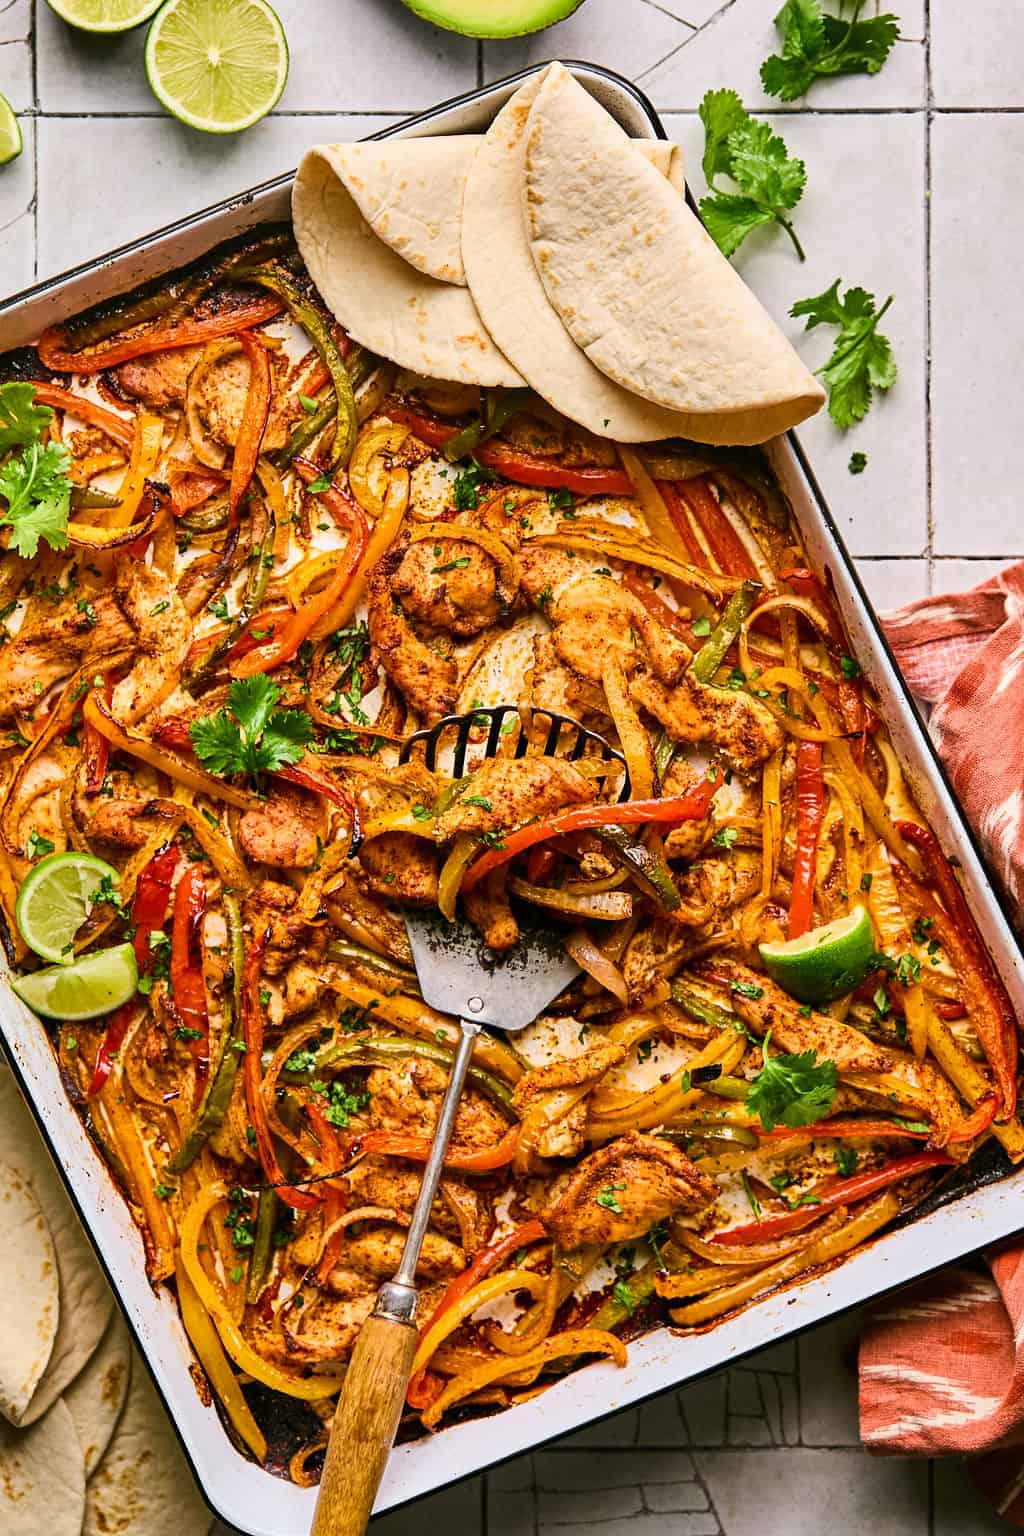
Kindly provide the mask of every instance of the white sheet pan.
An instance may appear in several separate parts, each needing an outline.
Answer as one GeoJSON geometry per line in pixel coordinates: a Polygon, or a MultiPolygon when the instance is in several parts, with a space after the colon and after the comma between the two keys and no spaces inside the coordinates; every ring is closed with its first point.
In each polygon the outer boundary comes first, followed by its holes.
{"type": "MultiPolygon", "coordinates": [[[[662,1328],[633,1343],[624,1370],[601,1362],[572,1373],[538,1398],[495,1417],[455,1426],[395,1450],[375,1510],[382,1512],[726,1364],[1017,1231],[1021,1224],[1022,1170],[879,1240],[824,1277],[769,1297],[701,1335],[680,1336],[662,1328]]],[[[188,1370],[193,1358],[172,1294],[147,1282],[141,1238],[118,1191],[65,1095],[46,1032],[6,987],[0,991],[0,1037],[72,1198],[117,1294],[207,1499],[220,1516],[254,1536],[306,1536],[316,1495],[271,1476],[235,1450],[214,1407],[203,1405],[188,1370]]],[[[947,851],[962,867],[968,900],[1020,1017],[1024,1017],[1024,962],[1003,909],[896,668],[845,547],[794,437],[770,446],[776,470],[791,499],[813,564],[830,575],[857,654],[878,696],[915,793],[947,851]]],[[[44,326],[174,268],[261,222],[288,218],[291,178],[283,176],[0,303],[0,351],[33,341],[44,326]]],[[[376,137],[483,131],[525,74],[442,105],[376,137]]],[[[635,88],[606,70],[571,64],[578,78],[634,137],[665,137],[653,108],[635,88]]]]}

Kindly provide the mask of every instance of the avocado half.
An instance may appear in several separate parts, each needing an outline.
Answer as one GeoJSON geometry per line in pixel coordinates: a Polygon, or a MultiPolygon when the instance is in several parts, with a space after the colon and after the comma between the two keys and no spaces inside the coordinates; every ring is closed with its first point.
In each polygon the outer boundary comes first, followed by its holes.
{"type": "Polygon", "coordinates": [[[403,0],[410,10],[422,18],[440,27],[472,37],[485,38],[506,38],[539,31],[564,19],[577,9],[583,0],[403,0]]]}

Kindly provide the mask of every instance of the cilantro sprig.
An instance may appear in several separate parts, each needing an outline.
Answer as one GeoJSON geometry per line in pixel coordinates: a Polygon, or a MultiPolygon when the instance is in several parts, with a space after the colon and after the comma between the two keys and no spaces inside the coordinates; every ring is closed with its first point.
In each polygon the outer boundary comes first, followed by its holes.
{"type": "Polygon", "coordinates": [[[760,1117],[763,1130],[768,1133],[778,1125],[797,1128],[812,1124],[828,1113],[834,1101],[837,1087],[837,1070],[835,1062],[829,1059],[819,1060],[812,1049],[796,1055],[781,1053],[769,1056],[768,1049],[771,1035],[769,1030],[763,1042],[763,1068],[751,1085],[745,1106],[760,1117]]]}
{"type": "Polygon", "coordinates": [[[71,459],[62,443],[41,440],[54,415],[50,407],[36,405],[34,385],[24,382],[10,382],[0,386],[0,484],[0,495],[8,504],[0,516],[0,522],[11,527],[10,547],[29,560],[36,556],[41,538],[54,550],[64,549],[68,544],[67,527],[70,510],[71,483],[68,475],[71,459]]]}
{"type": "Polygon", "coordinates": [[[312,736],[312,724],[303,711],[276,709],[282,690],[268,677],[257,674],[248,678],[234,680],[229,687],[225,709],[191,722],[190,735],[198,758],[210,772],[222,776],[245,772],[259,782],[263,773],[299,762],[312,736]]]}
{"type": "Polygon", "coordinates": [[[706,92],[698,111],[706,133],[702,167],[711,193],[700,202],[700,215],[713,239],[726,256],[731,256],[754,229],[777,222],[786,231],[801,261],[806,256],[788,214],[801,199],[807,179],[804,161],[791,157],[782,138],[766,123],[750,116],[735,90],[721,89],[706,92]],[[735,193],[721,188],[715,178],[728,175],[739,190],[735,193]]]}
{"type": "Polygon", "coordinates": [[[875,296],[860,287],[847,287],[844,297],[838,296],[841,279],[837,280],[820,295],[798,301],[789,311],[793,318],[805,318],[807,331],[823,324],[837,326],[838,332],[830,358],[818,372],[827,385],[829,414],[839,427],[845,429],[864,418],[870,408],[874,390],[887,391],[896,382],[897,370],[890,342],[878,329],[879,323],[893,302],[892,294],[877,311],[875,296]]]}
{"type": "Polygon", "coordinates": [[[786,101],[792,101],[805,94],[817,78],[859,73],[874,75],[881,70],[899,36],[899,18],[889,13],[861,20],[866,0],[854,0],[852,13],[849,19],[824,13],[820,0],[786,0],[774,21],[782,42],[781,53],[770,56],[761,66],[760,75],[766,93],[786,101]]]}

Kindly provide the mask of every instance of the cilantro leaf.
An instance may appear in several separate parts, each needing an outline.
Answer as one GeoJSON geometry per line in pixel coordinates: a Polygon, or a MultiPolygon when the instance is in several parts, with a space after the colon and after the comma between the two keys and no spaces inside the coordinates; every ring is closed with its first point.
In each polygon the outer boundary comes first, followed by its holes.
{"type": "Polygon", "coordinates": [[[227,702],[229,708],[244,731],[252,737],[257,737],[267,724],[274,706],[281,695],[279,686],[264,674],[255,674],[247,678],[234,680],[229,687],[227,702]]]}
{"type": "Polygon", "coordinates": [[[8,461],[0,472],[0,495],[6,499],[8,505],[0,520],[12,526],[11,547],[25,558],[35,558],[41,537],[54,549],[66,548],[71,486],[67,474],[70,464],[69,454],[62,444],[51,442],[42,447],[36,442],[8,461]]]}
{"type": "Polygon", "coordinates": [[[273,712],[262,736],[261,747],[275,755],[274,767],[291,765],[300,761],[305,747],[311,739],[312,730],[308,715],[298,710],[273,712]]]}
{"type": "Polygon", "coordinates": [[[789,102],[805,94],[817,78],[857,73],[875,74],[882,68],[899,36],[899,21],[895,15],[886,14],[863,20],[859,17],[866,0],[856,0],[850,20],[822,13],[820,0],[786,0],[774,21],[782,42],[781,54],[769,56],[761,66],[761,81],[767,94],[789,102]]]}
{"type": "Polygon", "coordinates": [[[197,756],[209,771],[224,776],[245,772],[258,780],[263,773],[297,763],[312,738],[312,725],[307,715],[299,710],[277,710],[275,706],[282,695],[280,688],[268,677],[258,673],[252,677],[233,681],[227,694],[227,708],[191,722],[190,734],[197,756]]]}
{"type": "Polygon", "coordinates": [[[896,380],[897,370],[890,343],[876,328],[893,301],[891,294],[877,312],[874,295],[859,287],[850,287],[843,298],[838,297],[841,278],[820,295],[798,301],[789,312],[795,318],[805,317],[807,331],[825,323],[838,327],[839,333],[828,361],[818,372],[827,384],[829,413],[838,426],[845,429],[865,416],[871,405],[874,390],[888,391],[896,380]]]}
{"type": "Polygon", "coordinates": [[[223,709],[216,714],[195,720],[190,727],[190,734],[197,756],[207,769],[214,774],[225,776],[241,770],[241,757],[242,745],[238,726],[223,709]]]}
{"type": "Polygon", "coordinates": [[[730,90],[707,91],[698,110],[706,133],[702,165],[710,193],[700,203],[700,214],[710,234],[724,254],[731,255],[754,229],[774,222],[780,224],[787,232],[800,258],[804,259],[803,249],[786,213],[800,201],[806,181],[806,167],[801,160],[790,157],[783,139],[766,123],[750,117],[737,93],[730,90]],[[731,177],[739,192],[723,189],[715,179],[723,174],[731,177]]]}
{"type": "Polygon", "coordinates": [[[770,1031],[763,1042],[764,1063],[761,1071],[750,1087],[746,1102],[748,1109],[760,1116],[762,1127],[768,1133],[778,1125],[798,1128],[811,1124],[826,1115],[831,1108],[836,1094],[837,1071],[835,1062],[828,1059],[819,1061],[813,1049],[796,1055],[784,1054],[768,1055],[770,1031]]]}
{"type": "Polygon", "coordinates": [[[35,386],[26,382],[10,382],[0,386],[0,455],[18,447],[29,447],[37,441],[53,419],[53,411],[49,406],[35,405],[35,386]]]}

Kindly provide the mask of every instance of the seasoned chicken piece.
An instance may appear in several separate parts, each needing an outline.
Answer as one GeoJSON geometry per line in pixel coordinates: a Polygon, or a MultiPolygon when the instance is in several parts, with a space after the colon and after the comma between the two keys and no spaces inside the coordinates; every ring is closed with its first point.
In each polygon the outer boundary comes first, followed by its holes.
{"type": "Polygon", "coordinates": [[[367,1279],[367,1293],[361,1297],[340,1299],[321,1295],[316,1305],[292,1310],[283,1326],[284,1340],[274,1331],[256,1321],[251,1326],[254,1344],[265,1357],[283,1365],[322,1364],[336,1365],[348,1356],[363,1324],[373,1309],[377,1288],[367,1279]]]}
{"type": "Polygon", "coordinates": [[[606,1042],[574,1057],[554,1061],[525,1073],[513,1091],[513,1105],[524,1120],[538,1104],[544,1103],[548,1123],[535,1146],[539,1158],[576,1157],[584,1148],[587,1117],[587,1097],[571,1091],[584,1085],[593,1086],[627,1057],[626,1047],[614,1042],[606,1042]]]}
{"type": "Polygon", "coordinates": [[[658,915],[650,922],[641,926],[629,943],[622,967],[631,1002],[639,1004],[664,977],[672,975],[687,960],[699,952],[705,941],[705,932],[684,927],[667,916],[658,915]]]}
{"type": "Polygon", "coordinates": [[[405,924],[400,914],[388,900],[382,899],[370,890],[365,890],[357,873],[358,866],[350,865],[331,877],[329,893],[323,903],[333,924],[343,932],[366,933],[383,952],[405,965],[412,966],[412,953],[405,924]]]}
{"type": "Polygon", "coordinates": [[[489,948],[500,953],[513,948],[519,941],[519,927],[509,903],[505,880],[506,871],[498,870],[462,896],[464,908],[468,920],[478,929],[489,948]]]}
{"type": "Polygon", "coordinates": [[[723,858],[706,858],[699,864],[677,876],[675,882],[682,898],[681,906],[670,914],[672,922],[686,927],[698,928],[717,923],[729,912],[751,896],[760,883],[760,862],[758,856],[738,850],[723,858]]]}
{"type": "Polygon", "coordinates": [[[690,743],[711,742],[721,748],[735,770],[741,774],[752,772],[782,744],[783,731],[770,712],[760,701],[748,695],[702,685],[687,671],[673,689],[651,676],[639,673],[631,682],[632,700],[658,719],[673,740],[690,743]]]}
{"type": "Polygon", "coordinates": [[[117,720],[133,725],[162,703],[176,687],[192,641],[192,621],[173,584],[162,572],[137,560],[122,559],[119,563],[115,594],[122,610],[132,627],[137,655],[128,674],[114,689],[110,709],[117,720]]]}
{"type": "Polygon", "coordinates": [[[455,661],[434,651],[418,638],[405,616],[399,601],[392,597],[388,577],[388,557],[374,568],[368,580],[368,622],[372,641],[380,654],[381,664],[410,707],[430,725],[455,710],[457,697],[458,671],[455,661]]]}
{"type": "MultiPolygon", "coordinates": [[[[233,449],[238,439],[249,385],[250,369],[246,356],[240,350],[228,355],[208,369],[198,380],[193,392],[202,421],[210,433],[220,443],[233,449]]],[[[272,452],[284,447],[287,441],[291,411],[291,398],[282,387],[288,364],[283,354],[270,353],[274,384],[269,415],[262,441],[262,452],[272,452]]]]}
{"type": "Polygon", "coordinates": [[[326,947],[326,935],[324,931],[309,924],[294,909],[298,900],[297,894],[291,887],[266,879],[257,885],[244,897],[243,916],[254,937],[258,937],[269,925],[270,935],[262,966],[263,973],[270,977],[279,976],[298,955],[310,958],[321,958],[326,947]]]}
{"type": "MultiPolygon", "coordinates": [[[[27,855],[33,834],[52,843],[56,851],[63,852],[68,843],[61,813],[60,798],[65,775],[62,765],[45,751],[29,765],[6,812],[7,823],[14,835],[14,841],[27,855]]],[[[29,862],[27,858],[19,864],[16,872],[19,878],[28,872],[29,862]]]]}
{"type": "Polygon", "coordinates": [[[498,592],[498,569],[490,555],[473,543],[451,539],[410,543],[405,549],[391,578],[391,591],[411,618],[431,629],[439,629],[460,637],[472,636],[493,625],[509,606],[516,593],[498,592]]]}
{"type": "Polygon", "coordinates": [[[155,824],[145,819],[143,810],[155,791],[139,781],[136,773],[114,770],[106,775],[112,794],[88,795],[79,787],[72,802],[75,819],[89,842],[108,843],[120,848],[135,849],[144,846],[155,824]]]}
{"type": "Polygon", "coordinates": [[[241,849],[248,859],[275,867],[309,869],[315,864],[327,832],[325,811],[318,798],[299,788],[277,784],[271,789],[268,799],[259,809],[245,812],[239,821],[238,836],[241,849]]]}
{"type": "MultiPolygon", "coordinates": [[[[447,1070],[421,1057],[409,1056],[408,1060],[394,1066],[373,1068],[368,1074],[366,1086],[370,1094],[370,1112],[375,1128],[426,1137],[432,1137],[447,1080],[447,1070]]],[[[499,1111],[470,1087],[460,1102],[453,1139],[455,1145],[468,1150],[489,1148],[501,1140],[508,1127],[499,1111]]]]}
{"type": "MultiPolygon", "coordinates": [[[[347,1238],[340,1260],[340,1266],[370,1276],[376,1281],[393,1275],[399,1264],[405,1240],[405,1229],[394,1225],[368,1226],[357,1235],[347,1238]]],[[[436,1233],[427,1232],[417,1267],[417,1275],[422,1280],[448,1279],[465,1269],[465,1255],[460,1247],[436,1233]]]]}
{"type": "Polygon", "coordinates": [[[0,669],[0,720],[10,720],[14,715],[30,715],[44,694],[56,683],[68,677],[77,667],[132,648],[136,640],[131,625],[119,606],[114,591],[98,593],[82,610],[78,606],[79,598],[74,594],[52,609],[47,609],[43,619],[5,645],[3,665],[0,669]]]}
{"type": "Polygon", "coordinates": [[[359,861],[373,893],[391,901],[422,907],[435,906],[437,901],[437,864],[435,850],[430,843],[409,833],[393,832],[369,838],[359,850],[359,861]]]}
{"type": "Polygon", "coordinates": [[[283,1005],[284,1018],[292,1018],[307,1012],[319,1003],[325,991],[321,976],[320,967],[305,958],[298,958],[290,964],[285,974],[283,1005]]]}
{"type": "MultiPolygon", "coordinates": [[[[705,818],[680,823],[672,828],[665,837],[665,852],[670,860],[684,860],[692,862],[699,858],[712,833],[712,812],[710,808],[705,818]]],[[[662,793],[665,798],[682,797],[697,787],[703,776],[684,761],[680,760],[673,763],[663,781],[662,793]]]]}
{"type": "Polygon", "coordinates": [[[590,1154],[575,1169],[540,1216],[551,1237],[560,1248],[569,1249],[591,1244],[604,1247],[642,1234],[659,1221],[681,1210],[694,1210],[709,1203],[718,1193],[717,1185],[672,1144],[633,1131],[590,1154]]]}
{"type": "Polygon", "coordinates": [[[568,716],[590,727],[599,726],[607,716],[607,705],[603,690],[564,665],[556,652],[552,635],[546,632],[533,638],[534,662],[528,674],[529,694],[526,702],[532,707],[568,716]]]}
{"type": "Polygon", "coordinates": [[[117,384],[122,392],[148,406],[161,410],[171,407],[179,407],[183,404],[188,377],[204,351],[201,344],[141,356],[123,363],[113,371],[117,384]]]}
{"type": "Polygon", "coordinates": [[[476,833],[510,829],[532,818],[543,818],[557,811],[595,800],[593,785],[565,758],[535,757],[487,759],[476,769],[463,793],[436,821],[436,834],[439,841],[446,841],[462,831],[476,833]]]}

